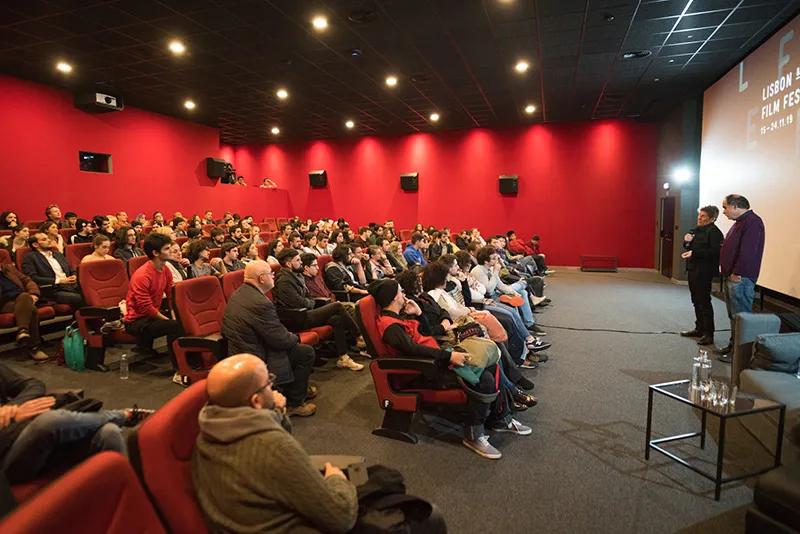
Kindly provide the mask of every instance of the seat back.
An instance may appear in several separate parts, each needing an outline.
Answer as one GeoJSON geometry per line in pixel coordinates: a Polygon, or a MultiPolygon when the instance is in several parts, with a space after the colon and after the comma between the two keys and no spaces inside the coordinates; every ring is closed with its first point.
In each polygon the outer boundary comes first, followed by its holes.
{"type": "Polygon", "coordinates": [[[28,221],[24,223],[25,226],[31,230],[38,230],[39,226],[45,221],[28,221]]]}
{"type": "Polygon", "coordinates": [[[259,237],[266,243],[270,241],[275,238],[276,233],[272,231],[263,231],[259,233],[259,237]]]}
{"type": "Polygon", "coordinates": [[[319,271],[320,273],[324,273],[326,265],[332,261],[332,256],[330,255],[320,255],[317,259],[319,267],[319,271]]]}
{"type": "Polygon", "coordinates": [[[257,245],[258,255],[262,260],[266,260],[268,244],[264,242],[264,244],[257,245]]]}
{"type": "Polygon", "coordinates": [[[182,236],[180,237],[176,237],[176,240],[175,240],[178,245],[181,246],[188,241],[188,237],[186,236],[182,236]]]}
{"type": "Polygon", "coordinates": [[[221,248],[210,248],[209,251],[209,259],[217,258],[221,258],[222,256],[221,252],[221,248]]]}
{"type": "Polygon", "coordinates": [[[273,276],[277,276],[278,272],[282,269],[281,265],[277,264],[270,264],[273,276]]]}
{"type": "Polygon", "coordinates": [[[33,498],[22,505],[0,523],[0,532],[34,534],[124,534],[135,532],[153,534],[166,533],[142,486],[128,461],[117,452],[102,452],[93,456],[54,482],[33,498]]]}
{"type": "Polygon", "coordinates": [[[24,248],[17,249],[15,253],[15,264],[18,270],[22,271],[22,267],[24,256],[33,250],[29,247],[22,247],[24,248]]]}
{"type": "Polygon", "coordinates": [[[278,230],[278,226],[277,222],[275,218],[264,218],[263,221],[262,226],[264,226],[265,227],[267,231],[276,231],[278,230]]]}
{"type": "Polygon", "coordinates": [[[174,304],[176,316],[181,323],[185,336],[205,336],[221,332],[223,315],[226,303],[222,288],[216,277],[210,276],[205,276],[184,281],[174,286],[174,304]]]}
{"type": "Polygon", "coordinates": [[[142,228],[142,235],[145,236],[152,232],[153,228],[153,226],[151,225],[143,225],[142,228]]]}
{"type": "Polygon", "coordinates": [[[172,534],[206,533],[207,529],[204,517],[196,498],[191,475],[191,459],[199,431],[198,416],[206,401],[206,380],[200,380],[175,397],[146,420],[129,435],[128,442],[131,463],[148,491],[154,507],[172,534]]]}
{"type": "Polygon", "coordinates": [[[368,353],[374,358],[382,358],[390,356],[387,348],[383,342],[377,327],[377,321],[380,315],[380,310],[373,297],[371,295],[361,298],[356,304],[356,317],[357,323],[366,343],[368,353]]]}
{"type": "Polygon", "coordinates": [[[78,266],[77,276],[81,291],[88,306],[105,307],[119,306],[120,301],[125,299],[128,291],[129,282],[124,263],[118,259],[112,259],[83,263],[78,266]]]}
{"type": "Polygon", "coordinates": [[[129,276],[132,276],[136,271],[150,260],[146,255],[141,256],[137,256],[129,259],[128,264],[128,268],[129,276]]]}
{"type": "Polygon", "coordinates": [[[222,284],[223,292],[226,302],[230,299],[233,294],[244,282],[244,270],[239,270],[224,274],[222,280],[222,284]]]}
{"type": "Polygon", "coordinates": [[[0,264],[12,264],[12,260],[8,250],[4,249],[0,249],[0,264]]]}
{"type": "Polygon", "coordinates": [[[70,238],[74,235],[76,234],[76,229],[72,228],[64,228],[59,230],[59,233],[63,239],[65,243],[71,243],[70,238]]]}
{"type": "Polygon", "coordinates": [[[412,230],[400,230],[399,237],[400,235],[401,240],[405,241],[409,241],[411,238],[412,234],[412,230]]]}
{"type": "Polygon", "coordinates": [[[92,243],[80,243],[78,244],[66,245],[64,253],[68,263],[72,269],[76,269],[83,257],[87,256],[93,252],[93,248],[92,243]]]}
{"type": "Polygon", "coordinates": [[[202,231],[207,234],[210,234],[211,230],[215,228],[217,226],[214,224],[203,224],[202,227],[202,231]]]}
{"type": "Polygon", "coordinates": [[[12,236],[12,231],[10,230],[0,230],[0,237],[12,236]]]}
{"type": "Polygon", "coordinates": [[[282,224],[288,223],[289,219],[288,218],[284,218],[280,217],[282,218],[277,218],[276,221],[278,228],[282,224]]]}

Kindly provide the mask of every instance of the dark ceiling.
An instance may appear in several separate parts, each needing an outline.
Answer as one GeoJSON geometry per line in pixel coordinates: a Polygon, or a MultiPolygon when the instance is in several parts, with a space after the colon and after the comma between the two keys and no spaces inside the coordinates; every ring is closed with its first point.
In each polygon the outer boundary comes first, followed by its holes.
{"type": "Polygon", "coordinates": [[[368,134],[401,134],[422,131],[620,117],[660,118],[682,99],[700,92],[799,11],[800,0],[671,0],[650,2],[613,0],[1,0],[0,5],[0,72],[66,88],[101,82],[115,87],[130,105],[220,127],[222,142],[234,144],[326,138],[368,134]],[[186,53],[177,58],[167,48],[173,38],[185,43],[186,53]],[[643,59],[624,60],[623,53],[645,48],[653,54],[643,59]],[[67,76],[54,70],[57,59],[69,62],[74,70],[67,76]],[[316,31],[310,21],[320,14],[328,19],[326,31],[316,31]],[[528,72],[518,75],[514,67],[520,58],[531,63],[528,72]],[[276,98],[278,88],[286,88],[291,95],[285,101],[276,98]],[[390,89],[384,81],[391,73],[399,81],[390,89]],[[442,115],[435,125],[427,119],[434,110],[442,115]],[[187,98],[197,103],[193,112],[183,108],[187,98]],[[343,127],[347,118],[357,122],[352,132],[343,127]],[[524,112],[528,103],[537,106],[532,116],[524,112]],[[277,137],[269,132],[275,125],[282,130],[277,137]],[[360,57],[351,57],[351,49],[360,49],[360,57]]]}

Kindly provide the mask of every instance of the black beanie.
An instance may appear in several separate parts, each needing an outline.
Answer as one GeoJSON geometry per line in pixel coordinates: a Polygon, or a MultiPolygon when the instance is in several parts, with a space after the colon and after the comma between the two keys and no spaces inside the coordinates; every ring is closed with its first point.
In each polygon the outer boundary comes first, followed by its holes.
{"type": "Polygon", "coordinates": [[[375,300],[378,306],[382,309],[389,305],[394,299],[398,293],[399,285],[395,280],[387,279],[377,280],[370,284],[368,288],[368,292],[375,300]]]}

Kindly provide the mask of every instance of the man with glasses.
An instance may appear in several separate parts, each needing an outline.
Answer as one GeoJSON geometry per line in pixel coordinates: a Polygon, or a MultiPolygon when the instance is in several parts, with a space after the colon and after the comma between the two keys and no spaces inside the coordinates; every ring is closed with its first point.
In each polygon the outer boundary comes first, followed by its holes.
{"type": "Polygon", "coordinates": [[[275,287],[271,267],[264,261],[258,260],[248,263],[244,270],[244,283],[236,290],[227,303],[223,318],[222,334],[228,341],[228,351],[230,355],[242,353],[252,354],[262,359],[277,376],[277,383],[286,398],[287,414],[299,416],[310,416],[316,412],[316,405],[308,402],[316,396],[316,388],[309,387],[308,383],[315,357],[314,347],[300,343],[298,335],[289,332],[279,320],[275,306],[265,295],[275,287]]]}

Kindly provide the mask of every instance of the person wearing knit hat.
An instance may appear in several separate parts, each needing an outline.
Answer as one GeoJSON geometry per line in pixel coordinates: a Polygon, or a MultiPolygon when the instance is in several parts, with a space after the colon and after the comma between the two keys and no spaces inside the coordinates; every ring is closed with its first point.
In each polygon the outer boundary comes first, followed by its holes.
{"type": "MultiPolygon", "coordinates": [[[[463,445],[486,459],[499,459],[502,455],[489,441],[484,425],[495,432],[504,432],[530,436],[533,430],[512,418],[507,403],[503,401],[495,381],[496,364],[487,367],[477,378],[477,383],[468,387],[463,381],[459,381],[452,368],[464,366],[470,354],[449,348],[441,348],[433,337],[422,335],[419,331],[419,322],[415,319],[423,313],[417,303],[406,298],[402,288],[395,280],[383,279],[371,283],[367,290],[382,311],[376,323],[379,335],[391,356],[406,356],[433,360],[442,372],[428,385],[419,383],[418,387],[449,388],[463,387],[468,396],[465,409],[463,445]]],[[[428,380],[419,376],[420,381],[428,380]]]]}

